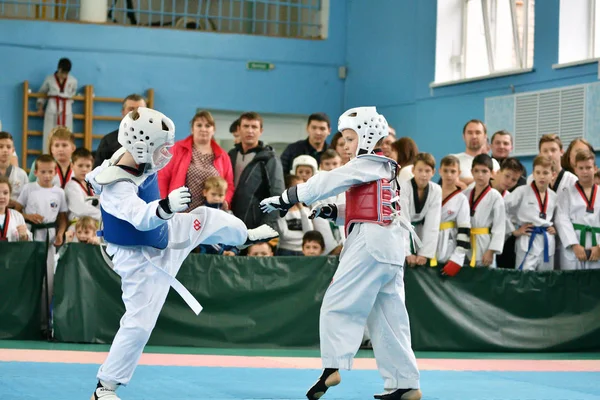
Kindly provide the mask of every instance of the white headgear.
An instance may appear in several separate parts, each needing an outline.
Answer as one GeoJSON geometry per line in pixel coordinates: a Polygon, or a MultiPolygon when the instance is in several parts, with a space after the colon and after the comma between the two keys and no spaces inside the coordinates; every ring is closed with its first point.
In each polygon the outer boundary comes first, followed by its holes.
{"type": "Polygon", "coordinates": [[[118,141],[125,149],[131,153],[136,163],[144,166],[144,173],[152,173],[161,169],[166,166],[172,157],[169,148],[174,145],[175,131],[175,127],[173,121],[160,112],[155,110],[144,107],[140,107],[135,111],[129,112],[121,121],[118,134],[118,141]]]}
{"type": "Polygon", "coordinates": [[[289,172],[293,175],[296,174],[296,170],[298,166],[310,166],[313,170],[313,175],[317,173],[318,169],[318,167],[317,162],[315,158],[309,155],[301,155],[294,158],[291,171],[289,172]]]}
{"type": "Polygon", "coordinates": [[[345,129],[350,129],[356,132],[359,140],[356,155],[371,153],[379,140],[388,136],[389,130],[387,122],[383,115],[377,113],[376,107],[356,107],[348,110],[341,115],[338,121],[338,131],[342,131],[345,129]]]}

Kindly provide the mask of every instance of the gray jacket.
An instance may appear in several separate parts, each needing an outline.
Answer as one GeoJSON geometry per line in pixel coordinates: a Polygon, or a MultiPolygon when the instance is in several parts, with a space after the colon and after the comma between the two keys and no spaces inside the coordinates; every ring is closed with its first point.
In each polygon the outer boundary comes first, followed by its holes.
{"type": "MultiPolygon", "coordinates": [[[[258,204],[265,198],[280,195],[285,189],[282,166],[272,147],[259,142],[259,147],[249,150],[257,153],[250,163],[243,169],[232,199],[231,209],[234,215],[242,220],[250,230],[266,223],[277,230],[277,213],[263,214],[258,204]]],[[[243,150],[239,143],[228,153],[231,160],[234,171],[237,157],[243,150]]]]}

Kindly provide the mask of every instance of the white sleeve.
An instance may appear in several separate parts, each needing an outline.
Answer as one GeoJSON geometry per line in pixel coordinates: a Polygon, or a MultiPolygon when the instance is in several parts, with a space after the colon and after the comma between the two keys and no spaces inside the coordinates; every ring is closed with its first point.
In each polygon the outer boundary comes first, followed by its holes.
{"type": "MultiPolygon", "coordinates": [[[[400,191],[400,203],[401,211],[400,213],[402,218],[409,223],[411,223],[410,206],[410,198],[408,194],[407,195],[407,190],[403,190],[403,186],[407,185],[406,181],[401,184],[400,191]]],[[[406,232],[403,236],[404,236],[404,240],[405,254],[408,255],[412,255],[411,248],[411,236],[410,232],[406,232]]]]}
{"type": "Polygon", "coordinates": [[[305,233],[314,229],[313,221],[308,218],[309,217],[308,208],[303,206],[300,206],[300,212],[302,229],[303,233],[305,233]]]}
{"type": "Polygon", "coordinates": [[[286,237],[288,233],[287,220],[283,217],[279,217],[278,215],[277,220],[277,226],[280,239],[286,237]]]}
{"type": "Polygon", "coordinates": [[[423,246],[417,250],[417,254],[430,259],[434,258],[436,253],[439,234],[439,230],[441,218],[441,190],[438,185],[432,186],[430,184],[431,190],[428,196],[432,196],[430,205],[423,224],[422,235],[421,239],[423,246]]]}
{"type": "MultiPolygon", "coordinates": [[[[14,220],[17,226],[23,225],[27,226],[23,216],[21,213],[15,210],[12,210],[12,212],[11,217],[15,219],[14,220]]],[[[32,241],[33,239],[31,231],[27,228],[27,239],[28,241],[32,241]]],[[[18,232],[15,232],[16,238],[16,242],[17,240],[18,242],[19,238],[18,232]]]]}
{"type": "Polygon", "coordinates": [[[28,197],[30,188],[30,184],[26,184],[23,188],[17,200],[18,203],[23,206],[23,211],[24,211],[27,205],[28,197]]]}
{"type": "Polygon", "coordinates": [[[71,81],[72,81],[70,85],[67,85],[66,89],[66,93],[67,97],[71,98],[75,96],[77,91],[78,82],[76,78],[71,75],[69,75],[71,81]]]}
{"type": "Polygon", "coordinates": [[[59,212],[66,212],[68,213],[69,211],[65,194],[65,191],[62,189],[60,189],[60,199],[59,212]]]}
{"type": "Polygon", "coordinates": [[[506,220],[506,214],[504,202],[499,192],[498,195],[492,206],[493,220],[491,230],[491,239],[490,244],[488,250],[491,250],[497,253],[502,253],[505,240],[506,220]]]}
{"type": "Polygon", "coordinates": [[[508,236],[516,229],[515,223],[512,222],[517,220],[517,216],[520,206],[522,206],[524,191],[519,187],[512,192],[506,195],[504,199],[506,216],[505,231],[505,235],[508,236]]]}
{"type": "Polygon", "coordinates": [[[468,201],[464,195],[460,195],[464,198],[463,199],[458,210],[456,219],[457,227],[469,227],[470,229],[471,224],[470,209],[468,201]]]}
{"type": "MultiPolygon", "coordinates": [[[[41,87],[38,92],[47,94],[49,92],[50,86],[49,81],[49,77],[46,77],[41,87]]],[[[39,104],[43,105],[45,104],[47,99],[45,98],[38,98],[37,102],[38,106],[39,104]]]]}
{"type": "Polygon", "coordinates": [[[105,186],[101,196],[100,201],[104,210],[115,217],[128,222],[134,226],[137,230],[146,231],[154,229],[167,222],[157,216],[157,210],[158,204],[160,200],[157,200],[147,203],[138,197],[135,184],[128,182],[117,182],[110,185],[105,186]]]}
{"type": "Polygon", "coordinates": [[[337,195],[345,191],[354,185],[373,181],[391,176],[388,163],[379,162],[360,158],[352,160],[343,166],[330,171],[322,171],[310,178],[308,181],[297,186],[297,193],[299,201],[308,204],[312,204],[317,201],[325,198],[337,195]]]}
{"type": "Polygon", "coordinates": [[[579,239],[574,229],[570,216],[570,200],[571,198],[569,190],[563,190],[558,195],[557,208],[554,221],[556,229],[561,241],[565,248],[579,243],[579,239]]]}
{"type": "Polygon", "coordinates": [[[101,213],[99,208],[94,206],[88,201],[86,201],[86,196],[74,181],[69,181],[65,187],[65,193],[69,211],[77,216],[89,216],[99,221],[101,217],[101,213]]]}

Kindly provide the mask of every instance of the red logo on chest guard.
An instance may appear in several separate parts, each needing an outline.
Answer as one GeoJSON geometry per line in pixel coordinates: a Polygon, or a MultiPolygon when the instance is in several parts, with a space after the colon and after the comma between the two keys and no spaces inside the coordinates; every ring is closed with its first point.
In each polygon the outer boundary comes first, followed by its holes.
{"type": "Polygon", "coordinates": [[[197,219],[195,219],[193,223],[193,226],[196,231],[199,231],[201,228],[201,224],[199,220],[197,219]]]}

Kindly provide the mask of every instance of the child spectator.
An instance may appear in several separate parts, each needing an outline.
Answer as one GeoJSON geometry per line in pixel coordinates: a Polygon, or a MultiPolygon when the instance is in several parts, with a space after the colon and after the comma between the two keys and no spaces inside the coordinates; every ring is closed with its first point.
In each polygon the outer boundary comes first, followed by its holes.
{"type": "MultiPolygon", "coordinates": [[[[507,194],[516,188],[521,177],[525,175],[525,168],[518,159],[510,157],[503,160],[501,164],[500,169],[495,175],[490,184],[492,188],[496,190],[505,198],[507,194]]],[[[507,237],[504,244],[502,253],[496,255],[496,263],[498,267],[511,269],[515,267],[516,259],[515,246],[516,242],[516,238],[512,233],[514,229],[514,224],[512,224],[507,215],[505,234],[507,237]]]]}
{"type": "MultiPolygon", "coordinates": [[[[338,225],[333,221],[322,218],[314,218],[313,223],[314,229],[320,232],[324,239],[324,249],[323,253],[326,255],[340,255],[345,238],[345,234],[343,226],[338,225]]],[[[342,165],[342,160],[339,154],[334,149],[327,149],[321,156],[319,171],[329,171],[338,168],[342,165]]],[[[340,204],[345,204],[345,192],[342,193],[311,205],[311,207],[321,204],[327,204],[331,203],[340,204]]]]}
{"type": "MultiPolygon", "coordinates": [[[[205,180],[202,194],[205,200],[203,206],[222,210],[226,195],[228,186],[227,181],[223,178],[219,176],[212,176],[205,180]]],[[[203,244],[198,247],[200,253],[230,256],[234,256],[239,253],[239,249],[235,246],[231,246],[219,244],[203,244]]],[[[227,213],[231,214],[231,211],[222,211],[227,213]]]]}
{"type": "Polygon", "coordinates": [[[32,233],[28,230],[23,217],[18,211],[8,208],[11,198],[11,185],[8,178],[4,176],[0,176],[0,242],[5,241],[11,242],[22,241],[32,241],[32,233]]]}
{"type": "MultiPolygon", "coordinates": [[[[297,203],[290,208],[285,217],[278,217],[278,231],[280,232],[279,241],[279,247],[277,253],[278,256],[298,256],[302,255],[302,239],[305,233],[314,229],[313,223],[308,218],[309,214],[308,209],[301,203],[297,203]]],[[[295,175],[286,176],[287,188],[295,186],[303,182],[301,178],[295,175]]]]}
{"type": "Polygon", "coordinates": [[[342,159],[335,149],[327,149],[321,156],[320,161],[319,170],[325,171],[329,171],[337,168],[342,165],[342,159]]]}
{"type": "Polygon", "coordinates": [[[55,159],[49,155],[45,154],[37,158],[34,167],[34,171],[37,181],[28,183],[23,189],[17,202],[22,206],[24,219],[29,222],[34,241],[44,242],[48,244],[46,283],[48,298],[46,304],[51,304],[53,293],[53,283],[55,268],[55,247],[62,246],[67,228],[67,219],[68,207],[63,189],[53,185],[53,180],[56,176],[57,166],[55,159]]]}
{"type": "Polygon", "coordinates": [[[413,170],[414,177],[400,184],[400,194],[402,198],[402,205],[406,207],[412,224],[423,245],[420,249],[415,249],[411,235],[405,235],[406,245],[406,261],[409,266],[424,265],[430,260],[435,258],[440,225],[442,202],[442,188],[431,180],[435,172],[435,159],[430,153],[419,153],[415,158],[413,170]]]}
{"type": "Polygon", "coordinates": [[[305,233],[302,240],[302,252],[304,256],[319,256],[323,254],[325,245],[323,237],[319,231],[313,230],[305,233]]]}
{"type": "MultiPolygon", "coordinates": [[[[57,165],[56,170],[56,175],[53,180],[53,185],[57,186],[64,189],[67,183],[72,178],[72,172],[71,157],[75,149],[75,145],[74,136],[69,129],[63,126],[57,126],[50,132],[49,143],[50,153],[55,160],[57,165]]],[[[34,182],[36,179],[35,174],[31,174],[34,170],[34,166],[33,163],[29,177],[30,182],[34,182]]]]}
{"type": "MultiPolygon", "coordinates": [[[[539,145],[539,155],[551,158],[557,164],[557,172],[550,187],[557,195],[566,187],[572,186],[577,181],[577,177],[572,173],[562,168],[561,160],[564,153],[562,141],[557,134],[545,134],[540,138],[539,145]]],[[[529,175],[527,181],[529,185],[533,180],[533,175],[529,175]]]]}
{"type": "Polygon", "coordinates": [[[23,188],[28,182],[28,177],[26,172],[17,166],[11,164],[12,155],[14,154],[14,143],[12,135],[8,132],[0,131],[0,177],[6,177],[10,183],[12,188],[11,193],[11,198],[8,207],[10,208],[14,208],[19,195],[23,188]]]}
{"type": "Polygon", "coordinates": [[[266,242],[262,242],[264,243],[258,243],[251,246],[247,249],[247,256],[262,257],[272,257],[273,255],[273,250],[270,244],[266,242]]]}
{"type": "Polygon", "coordinates": [[[293,160],[292,168],[289,174],[298,176],[303,182],[305,182],[317,173],[318,169],[317,161],[314,157],[307,155],[300,155],[293,160]]]}
{"type": "Polygon", "coordinates": [[[40,97],[37,101],[38,111],[44,114],[43,139],[43,152],[48,153],[50,147],[46,147],[51,130],[57,126],[66,126],[68,130],[73,130],[73,114],[72,110],[73,98],[77,90],[77,79],[70,73],[72,66],[71,61],[67,58],[61,58],[58,63],[57,69],[55,73],[46,77],[39,91],[41,93],[47,93],[48,99],[40,97]]]}
{"type": "Polygon", "coordinates": [[[490,184],[495,189],[501,194],[503,198],[511,191],[516,188],[520,178],[525,172],[525,168],[518,159],[510,157],[505,159],[500,166],[500,170],[495,175],[490,184]]]}
{"type": "MultiPolygon", "coordinates": [[[[539,155],[543,155],[554,160],[558,170],[550,187],[558,196],[567,187],[572,187],[577,180],[577,177],[572,173],[563,168],[561,163],[564,152],[562,142],[557,134],[545,134],[540,138],[539,145],[539,155]]],[[[560,252],[561,254],[563,246],[560,243],[560,236],[556,237],[555,269],[560,269],[560,265],[558,263],[561,258],[560,252]]],[[[532,182],[534,176],[530,175],[527,180],[528,185],[532,182]]]]}
{"type": "MultiPolygon", "coordinates": [[[[460,168],[460,162],[457,157],[450,155],[443,158],[440,163],[440,174],[442,182],[442,190],[441,217],[437,247],[437,263],[444,264],[443,273],[446,275],[453,276],[457,274],[464,263],[466,253],[470,248],[470,216],[468,200],[463,194],[461,189],[456,186],[456,182],[461,173],[460,168]]],[[[436,262],[432,262],[433,267],[436,262]]]]}
{"type": "Polygon", "coordinates": [[[533,162],[533,173],[534,179],[531,184],[518,187],[505,198],[506,218],[512,231],[512,235],[517,238],[515,247],[516,257],[515,268],[520,270],[551,271],[554,267],[555,242],[554,237],[556,233],[553,223],[557,199],[556,193],[548,188],[557,170],[556,164],[552,159],[542,156],[537,156],[533,162]],[[513,221],[519,229],[513,229],[512,225],[513,221]]]}
{"type": "Polygon", "coordinates": [[[588,150],[594,154],[594,149],[592,145],[586,140],[582,138],[577,138],[572,140],[563,155],[561,161],[562,168],[570,172],[575,174],[575,166],[576,160],[575,160],[577,152],[581,150],[588,150]]]}
{"type": "Polygon", "coordinates": [[[413,166],[414,166],[416,157],[419,153],[418,148],[414,140],[409,137],[403,137],[392,143],[391,148],[391,158],[397,161],[400,168],[400,171],[397,178],[399,183],[405,182],[413,178],[413,166]]]}
{"type": "Polygon", "coordinates": [[[472,267],[480,266],[496,268],[495,258],[496,254],[502,253],[506,227],[505,206],[501,194],[493,189],[489,184],[493,169],[492,158],[486,154],[481,154],[474,157],[471,171],[475,184],[473,188],[468,189],[464,192],[469,201],[471,221],[471,253],[469,257],[469,264],[472,267]]]}
{"type": "Polygon", "coordinates": [[[556,225],[563,248],[561,252],[560,267],[564,270],[587,269],[596,269],[600,268],[600,227],[600,202],[599,187],[594,182],[594,175],[597,171],[594,154],[588,150],[580,150],[577,154],[575,160],[575,171],[579,180],[558,194],[558,209],[556,217],[556,225]]]}
{"type": "Polygon", "coordinates": [[[28,183],[23,189],[19,197],[18,202],[22,207],[25,220],[29,221],[32,227],[33,239],[37,241],[47,241],[57,246],[62,245],[63,237],[67,227],[67,215],[68,209],[64,192],[60,187],[56,187],[52,183],[56,173],[56,161],[49,155],[41,155],[35,162],[34,171],[37,181],[28,183]]]}
{"type": "Polygon", "coordinates": [[[87,244],[99,245],[101,244],[100,239],[97,235],[97,231],[99,227],[98,221],[91,217],[87,216],[84,216],[79,219],[75,225],[75,229],[74,234],[71,232],[70,238],[66,241],[70,242],[89,243],[87,244]]]}
{"type": "Polygon", "coordinates": [[[84,148],[79,148],[74,151],[72,156],[73,164],[73,176],[67,183],[64,190],[69,210],[69,224],[73,229],[78,219],[84,216],[89,216],[96,220],[101,220],[101,215],[98,198],[94,193],[92,188],[85,179],[86,174],[91,171],[94,159],[90,151],[84,148]]]}

